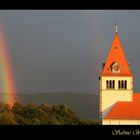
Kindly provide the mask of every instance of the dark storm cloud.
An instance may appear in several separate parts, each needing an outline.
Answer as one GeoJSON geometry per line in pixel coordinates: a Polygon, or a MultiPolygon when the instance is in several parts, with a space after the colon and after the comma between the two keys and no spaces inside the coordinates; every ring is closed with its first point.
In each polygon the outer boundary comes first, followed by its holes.
{"type": "Polygon", "coordinates": [[[18,10],[14,11],[10,10],[8,11],[0,11],[0,19],[4,24],[4,29],[6,33],[6,39],[8,43],[8,48],[10,53],[12,65],[13,66],[16,83],[19,92],[59,92],[63,91],[70,92],[99,93],[99,86],[98,77],[102,68],[102,62],[105,62],[109,50],[113,39],[115,27],[115,18],[118,17],[119,32],[120,38],[128,60],[131,64],[132,69],[135,77],[135,83],[136,87],[135,89],[140,91],[139,85],[140,81],[139,73],[140,69],[139,58],[140,45],[139,40],[140,28],[139,30],[140,18],[140,11],[120,11],[90,10],[86,11],[78,10],[73,11],[57,10],[35,10],[25,11],[18,10]]]}

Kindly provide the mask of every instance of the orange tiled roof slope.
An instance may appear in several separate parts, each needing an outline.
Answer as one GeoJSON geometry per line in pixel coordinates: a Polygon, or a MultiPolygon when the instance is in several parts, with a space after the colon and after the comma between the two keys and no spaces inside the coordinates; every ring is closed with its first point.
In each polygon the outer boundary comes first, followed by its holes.
{"type": "Polygon", "coordinates": [[[138,93],[134,93],[136,94],[133,94],[133,101],[131,102],[117,102],[111,110],[107,115],[105,118],[106,119],[140,119],[140,92],[138,95],[138,93]]]}
{"type": "Polygon", "coordinates": [[[106,63],[103,70],[101,75],[104,76],[132,76],[132,73],[129,67],[129,65],[126,59],[122,46],[119,39],[118,33],[116,31],[116,33],[113,40],[112,45],[112,46],[108,55],[108,57],[106,61],[106,63]],[[112,73],[111,69],[111,65],[115,62],[116,62],[120,65],[121,69],[121,72],[119,73],[112,73]]]}

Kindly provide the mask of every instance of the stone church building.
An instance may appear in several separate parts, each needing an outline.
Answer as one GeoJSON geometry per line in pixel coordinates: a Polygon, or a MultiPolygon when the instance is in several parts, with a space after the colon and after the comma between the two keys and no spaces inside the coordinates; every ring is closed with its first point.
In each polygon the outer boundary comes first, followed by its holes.
{"type": "Polygon", "coordinates": [[[128,125],[132,124],[135,125],[140,124],[140,94],[138,93],[134,93],[133,90],[133,75],[131,71],[130,64],[128,63],[124,52],[120,41],[116,25],[116,30],[112,45],[107,58],[106,63],[103,63],[103,69],[99,78],[100,82],[100,113],[101,121],[103,125],[128,125]]]}

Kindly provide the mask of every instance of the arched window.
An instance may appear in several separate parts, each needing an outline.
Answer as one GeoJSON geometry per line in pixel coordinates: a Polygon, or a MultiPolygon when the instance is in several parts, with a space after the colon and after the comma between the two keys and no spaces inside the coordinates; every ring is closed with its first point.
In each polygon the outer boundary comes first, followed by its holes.
{"type": "Polygon", "coordinates": [[[109,87],[111,90],[112,84],[111,79],[109,82],[110,82],[109,85],[111,87],[109,87]]]}
{"type": "Polygon", "coordinates": [[[127,89],[127,80],[119,80],[118,83],[118,89],[127,89]]]}
{"type": "Polygon", "coordinates": [[[106,83],[106,89],[115,89],[115,80],[107,80],[106,83]]]}
{"type": "Polygon", "coordinates": [[[123,90],[124,86],[124,83],[122,79],[121,83],[121,87],[123,90]]]}
{"type": "Polygon", "coordinates": [[[107,79],[106,84],[106,89],[110,88],[109,87],[109,83],[107,79]]]}
{"type": "Polygon", "coordinates": [[[127,81],[125,79],[125,89],[127,89],[127,81]]]}
{"type": "Polygon", "coordinates": [[[122,88],[120,86],[120,79],[118,82],[118,89],[122,88]]]}
{"type": "Polygon", "coordinates": [[[113,80],[113,89],[115,89],[115,80],[113,80]]]}

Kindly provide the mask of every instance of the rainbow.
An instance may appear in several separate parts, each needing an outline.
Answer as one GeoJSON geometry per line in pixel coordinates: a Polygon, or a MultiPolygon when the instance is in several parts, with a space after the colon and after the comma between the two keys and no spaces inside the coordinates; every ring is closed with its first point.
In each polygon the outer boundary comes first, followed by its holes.
{"type": "Polygon", "coordinates": [[[1,27],[0,28],[0,85],[1,83],[0,88],[0,101],[4,102],[10,105],[11,106],[15,103],[16,99],[16,90],[13,77],[12,69],[10,63],[10,59],[8,51],[6,47],[6,42],[5,40],[3,31],[1,27]]]}

